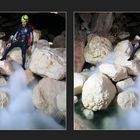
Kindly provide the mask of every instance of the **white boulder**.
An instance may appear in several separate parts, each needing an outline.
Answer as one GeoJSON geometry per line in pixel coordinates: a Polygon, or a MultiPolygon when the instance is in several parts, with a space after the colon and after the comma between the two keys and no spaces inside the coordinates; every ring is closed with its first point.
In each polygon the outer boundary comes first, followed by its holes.
{"type": "Polygon", "coordinates": [[[133,85],[134,84],[134,80],[131,78],[130,78],[117,82],[116,86],[118,90],[118,92],[121,92],[127,88],[133,85]]]}
{"type": "Polygon", "coordinates": [[[79,73],[74,73],[74,95],[77,95],[82,93],[82,91],[83,85],[87,78],[85,78],[87,77],[79,73]]]}
{"type": "Polygon", "coordinates": [[[135,92],[131,91],[126,91],[119,93],[117,97],[117,102],[120,107],[124,110],[131,109],[137,105],[138,101],[138,97],[135,92]]]}
{"type": "Polygon", "coordinates": [[[57,116],[59,117],[64,115],[64,107],[66,104],[66,99],[64,94],[59,96],[57,95],[64,93],[66,93],[66,83],[61,81],[57,81],[50,78],[44,78],[34,87],[33,91],[32,100],[35,107],[41,111],[53,116],[59,115],[57,116]],[[60,105],[60,101],[61,103],[61,105],[59,109],[58,110],[58,105],[60,105]],[[63,97],[63,98],[60,97],[64,96],[63,97]],[[63,102],[63,106],[62,104],[63,102]]]}
{"type": "Polygon", "coordinates": [[[88,42],[84,50],[84,55],[86,62],[93,64],[95,64],[95,65],[102,61],[103,59],[107,58],[108,54],[110,53],[112,49],[112,45],[110,41],[106,38],[98,36],[93,36],[88,42]]]}
{"type": "Polygon", "coordinates": [[[36,48],[33,53],[31,57],[31,60],[29,65],[29,69],[34,73],[41,76],[42,77],[47,77],[55,79],[60,80],[64,78],[66,74],[66,52],[65,48],[36,48]]]}
{"type": "Polygon", "coordinates": [[[88,79],[84,84],[82,92],[82,102],[85,108],[95,111],[100,110],[106,109],[112,101],[114,98],[116,94],[116,92],[117,92],[115,87],[108,77],[103,74],[99,73],[96,73],[94,74],[90,77],[88,79]]]}
{"type": "Polygon", "coordinates": [[[108,76],[114,81],[116,82],[117,81],[121,81],[119,80],[126,79],[128,77],[127,70],[126,68],[121,66],[107,63],[103,63],[105,64],[101,64],[99,67],[100,72],[108,76]]]}

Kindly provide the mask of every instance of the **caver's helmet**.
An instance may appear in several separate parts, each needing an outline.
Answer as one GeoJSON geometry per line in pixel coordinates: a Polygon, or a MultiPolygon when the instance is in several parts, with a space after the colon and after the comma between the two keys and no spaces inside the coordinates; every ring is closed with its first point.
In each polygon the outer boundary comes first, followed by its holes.
{"type": "Polygon", "coordinates": [[[21,17],[21,21],[26,22],[30,21],[29,20],[29,19],[28,15],[24,15],[21,17]]]}

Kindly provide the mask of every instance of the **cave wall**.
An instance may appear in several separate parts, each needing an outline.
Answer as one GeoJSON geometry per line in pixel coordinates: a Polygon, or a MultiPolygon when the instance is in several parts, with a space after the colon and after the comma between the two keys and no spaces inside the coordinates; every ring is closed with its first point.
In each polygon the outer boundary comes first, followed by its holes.
{"type": "MultiPolygon", "coordinates": [[[[54,37],[60,34],[64,31],[66,30],[66,14],[64,13],[57,14],[51,13],[26,13],[24,14],[27,14],[29,16],[30,20],[29,24],[33,25],[34,28],[42,31],[42,38],[44,38],[50,41],[53,41],[54,37]]],[[[5,32],[6,34],[5,39],[7,39],[9,38],[11,34],[15,34],[16,31],[21,23],[20,18],[21,20],[21,17],[24,13],[6,13],[0,13],[0,32],[5,32]]]]}
{"type": "Polygon", "coordinates": [[[79,31],[87,32],[85,33],[87,34],[94,33],[103,36],[113,35],[114,37],[118,35],[121,32],[125,31],[130,33],[130,39],[133,39],[135,35],[140,35],[140,13],[126,13],[104,12],[88,12],[84,13],[75,13],[75,35],[76,37],[79,33],[79,31]]]}

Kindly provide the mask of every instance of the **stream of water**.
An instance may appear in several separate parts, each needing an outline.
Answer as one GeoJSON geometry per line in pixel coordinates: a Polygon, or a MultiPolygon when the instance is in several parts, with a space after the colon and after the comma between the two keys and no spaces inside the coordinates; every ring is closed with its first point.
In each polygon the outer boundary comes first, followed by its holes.
{"type": "Polygon", "coordinates": [[[9,105],[5,108],[1,110],[0,111],[0,129],[3,130],[27,130],[46,129],[53,129],[57,130],[60,129],[64,129],[64,127],[57,123],[52,117],[45,114],[41,112],[34,107],[32,103],[32,89],[34,85],[30,86],[32,87],[27,86],[27,78],[25,72],[22,68],[21,66],[16,63],[13,63],[15,70],[15,71],[10,77],[6,86],[2,86],[0,87],[0,91],[4,91],[9,93],[10,99],[9,105]]]}
{"type": "MultiPolygon", "coordinates": [[[[87,121],[83,114],[84,107],[81,101],[81,96],[77,97],[79,98],[79,102],[75,105],[75,112],[79,114],[85,123],[86,126],[86,123],[91,129],[95,129],[116,130],[140,130],[140,121],[139,123],[140,115],[140,73],[136,78],[135,84],[125,90],[130,90],[135,91],[138,97],[138,102],[137,106],[132,109],[128,110],[122,110],[117,104],[115,99],[108,108],[109,109],[94,112],[94,117],[92,120],[88,120],[87,121]],[[88,121],[88,125],[87,122],[88,121]]],[[[115,58],[115,54],[112,52],[107,59],[103,61],[97,66],[93,72],[91,72],[91,75],[99,71],[99,65],[101,65],[103,63],[114,63],[115,58]]]]}

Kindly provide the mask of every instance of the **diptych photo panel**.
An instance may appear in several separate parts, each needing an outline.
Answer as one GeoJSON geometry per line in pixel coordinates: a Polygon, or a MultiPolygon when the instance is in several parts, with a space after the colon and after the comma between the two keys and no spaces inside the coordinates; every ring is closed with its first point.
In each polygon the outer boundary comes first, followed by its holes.
{"type": "Polygon", "coordinates": [[[67,138],[71,140],[77,139],[86,140],[91,137],[96,140],[106,138],[108,140],[112,137],[118,139],[120,138],[124,140],[128,136],[127,140],[132,139],[136,140],[136,134],[139,138],[140,124],[140,33],[140,12],[138,2],[134,1],[128,3],[121,1],[103,1],[99,0],[95,1],[74,1],[74,4],[70,1],[44,1],[13,2],[9,3],[4,0],[1,5],[0,12],[0,124],[1,138],[10,137],[27,139],[45,139],[56,140],[62,140],[67,138]]]}
{"type": "Polygon", "coordinates": [[[140,125],[139,121],[140,117],[140,54],[140,13],[136,12],[102,12],[90,11],[86,12],[82,11],[78,11],[73,13],[73,24],[74,32],[73,30],[74,38],[73,36],[74,56],[74,104],[73,102],[74,108],[74,130],[140,130],[140,125]]]}
{"type": "Polygon", "coordinates": [[[67,57],[67,12],[57,11],[52,11],[40,12],[42,11],[26,12],[22,11],[20,12],[0,12],[0,130],[67,130],[68,126],[67,125],[67,111],[73,114],[73,131],[78,130],[140,130],[140,125],[139,121],[140,115],[140,48],[140,13],[136,12],[111,12],[81,11],[73,12],[73,43],[73,58],[73,73],[67,73],[67,59],[72,59],[67,57]],[[66,106],[70,109],[71,104],[67,104],[67,80],[66,75],[73,76],[74,87],[71,89],[73,100],[73,110],[68,110],[66,106]]]}
{"type": "Polygon", "coordinates": [[[0,12],[0,130],[67,130],[67,123],[66,95],[66,51],[67,45],[66,46],[67,29],[66,24],[67,12],[52,11],[48,11],[44,12],[39,11],[29,12],[22,11],[20,12],[0,12]]]}

